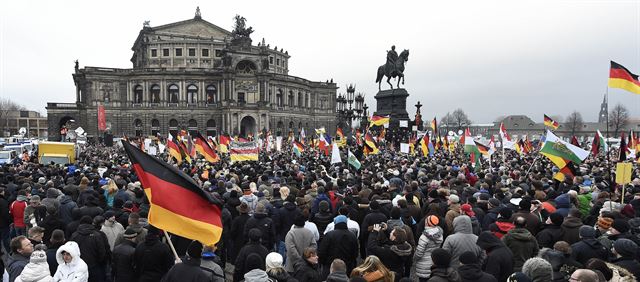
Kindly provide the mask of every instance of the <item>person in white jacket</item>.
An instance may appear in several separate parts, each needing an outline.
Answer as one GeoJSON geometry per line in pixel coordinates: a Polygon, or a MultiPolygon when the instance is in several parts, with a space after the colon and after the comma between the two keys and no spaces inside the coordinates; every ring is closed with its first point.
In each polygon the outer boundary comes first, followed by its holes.
{"type": "MultiPolygon", "coordinates": [[[[47,257],[45,251],[36,249],[31,255],[29,263],[26,265],[21,273],[15,280],[15,282],[49,282],[53,281],[51,276],[49,272],[49,266],[47,262],[47,257]]],[[[38,246],[44,246],[43,244],[38,246]]]]}
{"type": "Polygon", "coordinates": [[[80,258],[80,251],[77,243],[73,241],[69,241],[59,248],[56,252],[56,259],[59,265],[53,279],[54,282],[87,282],[89,277],[87,264],[80,258]]]}

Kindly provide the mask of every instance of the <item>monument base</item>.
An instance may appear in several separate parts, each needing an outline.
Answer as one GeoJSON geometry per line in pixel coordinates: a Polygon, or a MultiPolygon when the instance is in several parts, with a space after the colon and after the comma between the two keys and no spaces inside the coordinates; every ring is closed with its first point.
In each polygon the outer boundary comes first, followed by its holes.
{"type": "Polygon", "coordinates": [[[393,129],[399,127],[400,120],[410,121],[408,113],[406,109],[406,100],[409,94],[405,89],[401,88],[397,89],[382,90],[377,93],[374,98],[377,100],[376,111],[373,115],[384,116],[389,116],[390,118],[389,128],[393,129]]]}

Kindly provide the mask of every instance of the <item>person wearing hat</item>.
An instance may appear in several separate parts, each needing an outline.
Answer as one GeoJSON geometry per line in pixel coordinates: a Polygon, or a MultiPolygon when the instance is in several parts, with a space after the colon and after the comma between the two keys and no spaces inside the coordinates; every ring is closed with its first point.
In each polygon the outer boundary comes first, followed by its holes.
{"type": "Polygon", "coordinates": [[[632,273],[636,278],[640,277],[640,264],[637,259],[638,247],[636,243],[628,239],[622,238],[617,240],[613,244],[613,253],[616,258],[612,262],[616,265],[623,267],[632,273]]]}
{"type": "Polygon", "coordinates": [[[137,243],[136,241],[137,233],[133,228],[127,228],[124,232],[122,242],[114,247],[112,254],[111,267],[111,274],[115,282],[124,281],[135,281],[134,256],[137,243]]]}
{"type": "Polygon", "coordinates": [[[431,259],[433,263],[431,270],[431,275],[429,279],[423,281],[460,281],[460,277],[458,271],[454,270],[451,266],[452,257],[450,253],[446,249],[440,248],[436,248],[431,254],[431,259]]]}
{"type": "Polygon", "coordinates": [[[506,247],[502,240],[501,240],[490,231],[483,231],[478,237],[476,244],[486,252],[487,256],[483,264],[483,271],[484,271],[492,275],[500,281],[505,281],[513,272],[513,268],[514,264],[513,259],[513,254],[510,249],[506,247]]]}
{"type": "MultiPolygon", "coordinates": [[[[274,249],[274,245],[276,242],[276,228],[275,224],[272,219],[268,216],[266,208],[263,203],[257,203],[254,214],[247,220],[244,229],[243,233],[245,236],[245,242],[248,241],[248,231],[253,228],[257,228],[261,231],[262,237],[261,244],[270,251],[274,249]]],[[[251,208],[249,204],[247,204],[249,207],[249,215],[251,212],[251,208]]]]}
{"type": "Polygon", "coordinates": [[[590,226],[585,225],[580,227],[579,231],[579,235],[580,239],[577,243],[572,244],[571,247],[572,257],[578,262],[582,264],[586,264],[589,259],[594,258],[607,258],[609,253],[606,247],[599,241],[595,238],[596,234],[596,230],[590,226]]]}
{"type": "Polygon", "coordinates": [[[552,277],[553,269],[550,263],[546,260],[542,258],[538,257],[534,257],[528,259],[523,265],[522,272],[530,278],[534,282],[544,282],[551,281],[552,277]]]}
{"type": "Polygon", "coordinates": [[[265,260],[266,271],[269,278],[275,281],[293,281],[293,277],[284,269],[283,258],[280,254],[275,252],[270,252],[267,256],[265,260]]]}
{"type": "Polygon", "coordinates": [[[233,281],[236,282],[241,281],[246,273],[252,270],[248,264],[248,260],[249,256],[253,254],[257,254],[261,259],[263,265],[269,252],[260,242],[263,235],[259,228],[253,228],[248,231],[248,235],[249,241],[244,245],[243,245],[235,259],[234,266],[233,281]]]}
{"type": "Polygon", "coordinates": [[[115,242],[119,235],[123,234],[125,230],[121,223],[116,221],[116,217],[113,211],[110,210],[106,212],[105,211],[104,216],[105,220],[100,230],[106,235],[109,245],[112,252],[115,246],[115,242]]]}
{"type": "Polygon", "coordinates": [[[487,205],[488,209],[482,221],[481,226],[482,230],[490,230],[489,226],[497,220],[500,211],[502,207],[500,200],[499,200],[495,198],[489,198],[488,201],[487,205]]]}
{"type": "Polygon", "coordinates": [[[348,274],[356,265],[356,261],[358,253],[358,240],[355,234],[349,230],[347,224],[349,219],[344,215],[339,215],[333,220],[334,226],[333,230],[325,234],[318,249],[318,255],[320,259],[320,263],[323,267],[322,278],[329,274],[328,271],[331,264],[335,259],[341,259],[346,265],[348,274]]]}
{"type": "Polygon", "coordinates": [[[50,275],[46,252],[45,253],[46,246],[42,244],[36,246],[30,257],[29,262],[24,268],[20,274],[15,280],[17,282],[45,281],[52,281],[52,276],[50,275]]]}
{"type": "Polygon", "coordinates": [[[69,241],[60,247],[56,252],[56,259],[58,263],[58,267],[56,272],[53,277],[53,281],[88,281],[89,275],[88,267],[80,255],[80,249],[77,243],[72,241],[69,241]]]}
{"type": "Polygon", "coordinates": [[[515,228],[512,220],[511,220],[513,212],[512,212],[511,208],[507,207],[502,207],[500,210],[496,221],[489,226],[489,230],[500,239],[511,230],[515,228]]]}
{"type": "Polygon", "coordinates": [[[139,282],[146,281],[144,282],[159,281],[174,264],[176,259],[168,245],[163,243],[161,240],[162,235],[161,234],[162,231],[152,225],[150,225],[143,243],[139,243],[135,251],[134,258],[136,269],[136,273],[139,282]]]}
{"type": "Polygon", "coordinates": [[[285,238],[286,256],[285,269],[291,273],[295,271],[296,264],[305,263],[303,255],[306,248],[310,247],[317,248],[317,244],[313,233],[308,229],[304,228],[307,217],[301,212],[297,212],[294,218],[294,224],[291,229],[287,234],[285,238]]]}
{"type": "Polygon", "coordinates": [[[242,203],[236,207],[237,212],[238,210],[239,215],[235,217],[232,221],[230,230],[229,235],[231,239],[231,243],[228,247],[228,251],[227,254],[229,261],[234,262],[236,258],[238,253],[242,247],[246,242],[246,237],[244,233],[244,227],[247,221],[251,217],[247,214],[249,213],[249,208],[246,203],[242,203]]]}
{"type": "Polygon", "coordinates": [[[443,239],[443,229],[439,226],[440,220],[436,215],[428,215],[424,221],[424,230],[419,238],[418,243],[413,258],[413,266],[419,279],[428,279],[431,274],[431,266],[433,263],[431,259],[431,255],[434,250],[442,245],[443,239]]]}
{"type": "Polygon", "coordinates": [[[453,224],[453,220],[460,215],[461,215],[460,198],[455,194],[451,194],[448,199],[447,202],[449,208],[448,209],[445,216],[445,221],[447,225],[449,232],[452,232],[454,229],[453,224]]]}
{"type": "Polygon", "coordinates": [[[161,280],[163,282],[201,281],[213,281],[214,277],[214,273],[205,269],[200,267],[203,249],[203,245],[198,241],[194,240],[189,245],[185,256],[183,260],[173,266],[161,280]]]}
{"type": "Polygon", "coordinates": [[[469,204],[465,204],[461,205],[461,214],[469,216],[471,220],[472,224],[473,234],[478,235],[480,234],[481,230],[480,224],[476,216],[476,214],[473,210],[472,206],[469,204]]]}
{"type": "Polygon", "coordinates": [[[535,214],[531,212],[532,205],[532,201],[528,198],[522,198],[518,204],[519,208],[517,212],[512,215],[512,220],[515,220],[516,217],[524,217],[526,220],[526,229],[532,234],[537,234],[539,231],[542,224],[541,218],[535,214]]]}
{"type": "Polygon", "coordinates": [[[481,268],[480,263],[476,255],[472,252],[464,252],[460,257],[460,267],[458,268],[458,272],[460,276],[462,282],[498,282],[498,280],[492,275],[482,271],[481,268]]]}
{"type": "Polygon", "coordinates": [[[547,219],[545,223],[544,227],[536,236],[538,243],[541,248],[552,248],[554,243],[561,240],[563,235],[563,231],[561,227],[564,219],[561,214],[556,212],[551,214],[547,219]]]}

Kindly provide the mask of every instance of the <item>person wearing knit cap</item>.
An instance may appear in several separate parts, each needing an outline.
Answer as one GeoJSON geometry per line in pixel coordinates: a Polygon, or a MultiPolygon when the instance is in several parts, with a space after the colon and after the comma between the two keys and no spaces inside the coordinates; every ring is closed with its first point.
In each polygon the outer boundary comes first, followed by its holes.
{"type": "Polygon", "coordinates": [[[460,257],[460,267],[458,268],[458,272],[462,282],[472,281],[483,282],[498,282],[498,280],[492,275],[482,271],[478,258],[473,252],[464,252],[460,257]]]}
{"type": "Polygon", "coordinates": [[[556,212],[551,214],[547,220],[544,229],[539,232],[536,236],[540,248],[552,248],[554,243],[561,240],[564,232],[561,227],[564,219],[562,215],[556,212]]]}
{"type": "Polygon", "coordinates": [[[512,210],[508,207],[502,207],[499,212],[498,216],[495,222],[489,225],[489,230],[500,239],[511,230],[516,227],[511,219],[512,215],[512,210]]]}
{"type": "Polygon", "coordinates": [[[439,226],[440,220],[436,215],[430,215],[425,218],[425,228],[420,237],[413,257],[413,261],[416,274],[420,279],[428,279],[431,274],[431,265],[433,265],[431,255],[433,251],[441,246],[443,241],[443,229],[439,226]]]}
{"type": "Polygon", "coordinates": [[[285,270],[283,264],[283,258],[280,254],[275,252],[271,252],[266,256],[265,261],[265,269],[269,277],[278,281],[287,281],[290,276],[285,270]]]}
{"type": "Polygon", "coordinates": [[[594,258],[606,258],[608,255],[608,250],[600,241],[595,238],[596,232],[593,227],[584,225],[580,227],[579,232],[580,240],[577,242],[571,245],[572,253],[572,257],[578,262],[584,265],[589,259],[594,258]]]}
{"type": "Polygon", "coordinates": [[[445,221],[447,225],[448,230],[453,230],[453,220],[457,217],[462,214],[461,212],[461,208],[459,202],[460,201],[458,196],[454,194],[453,194],[449,196],[448,201],[449,208],[445,216],[445,221]]]}
{"type": "Polygon", "coordinates": [[[261,244],[260,241],[263,236],[262,232],[257,228],[253,228],[248,231],[248,236],[249,240],[240,250],[236,258],[234,265],[235,267],[233,277],[233,281],[241,281],[246,273],[251,270],[247,265],[248,261],[248,257],[252,254],[257,254],[261,258],[261,262],[264,264],[266,257],[269,252],[266,247],[261,244]]]}
{"type": "Polygon", "coordinates": [[[600,234],[604,234],[608,232],[612,225],[614,220],[612,218],[608,217],[600,216],[597,221],[597,228],[600,234]]]}
{"type": "Polygon", "coordinates": [[[513,272],[515,273],[511,274],[507,280],[507,282],[531,282],[532,280],[525,274],[521,272],[513,272]]]}
{"type": "Polygon", "coordinates": [[[114,247],[112,254],[112,274],[116,281],[131,281],[135,280],[135,271],[133,262],[135,251],[137,244],[136,239],[138,235],[136,231],[132,228],[127,228],[124,232],[122,241],[114,247]]]}
{"type": "Polygon", "coordinates": [[[49,266],[47,262],[47,256],[44,250],[47,247],[43,245],[38,245],[40,246],[36,246],[36,250],[32,252],[29,261],[15,281],[20,282],[43,281],[52,281],[52,276],[50,275],[49,266]]]}
{"type": "Polygon", "coordinates": [[[334,229],[326,233],[318,249],[318,255],[320,259],[319,263],[323,266],[322,271],[323,277],[329,274],[329,269],[332,262],[336,259],[341,259],[346,264],[347,272],[348,274],[356,266],[358,251],[358,240],[356,236],[348,227],[348,218],[344,215],[340,215],[334,218],[334,229]]]}
{"type": "Polygon", "coordinates": [[[450,253],[446,250],[441,248],[436,248],[431,254],[431,258],[433,262],[433,266],[431,268],[431,277],[429,280],[454,281],[459,281],[460,279],[458,272],[451,267],[451,262],[452,258],[450,253]]]}
{"type": "Polygon", "coordinates": [[[551,264],[546,260],[542,258],[538,257],[534,257],[528,259],[523,265],[522,272],[530,278],[534,282],[544,282],[551,281],[553,270],[551,264]]]}
{"type": "Polygon", "coordinates": [[[617,240],[613,244],[613,253],[617,258],[611,262],[617,265],[623,267],[632,273],[636,278],[640,277],[640,264],[637,259],[638,247],[636,243],[628,239],[622,238],[617,240]]]}
{"type": "Polygon", "coordinates": [[[244,281],[248,282],[255,281],[268,281],[268,275],[264,269],[264,261],[259,255],[255,254],[250,254],[247,258],[246,267],[249,271],[243,275],[244,281]]]}
{"type": "Polygon", "coordinates": [[[304,228],[307,217],[300,212],[296,212],[294,219],[294,224],[285,237],[286,260],[285,265],[285,269],[291,273],[295,271],[294,266],[298,263],[304,263],[303,254],[305,249],[309,247],[317,248],[317,244],[313,233],[308,229],[304,228]]]}
{"type": "Polygon", "coordinates": [[[488,209],[486,213],[486,214],[482,220],[481,225],[482,230],[489,230],[489,226],[494,223],[497,219],[500,211],[502,207],[501,206],[500,200],[499,200],[495,198],[490,198],[488,201],[488,209]]]}

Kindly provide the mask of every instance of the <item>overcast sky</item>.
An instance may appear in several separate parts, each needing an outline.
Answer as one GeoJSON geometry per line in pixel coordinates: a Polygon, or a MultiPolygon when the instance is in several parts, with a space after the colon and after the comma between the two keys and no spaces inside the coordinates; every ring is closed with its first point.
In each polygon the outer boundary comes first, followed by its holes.
{"type": "MultiPolygon", "coordinates": [[[[79,59],[80,66],[131,68],[132,46],[145,20],[149,20],[152,27],[193,18],[196,6],[200,6],[203,19],[231,31],[234,16],[240,13],[255,30],[252,36],[255,45],[263,38],[273,47],[284,48],[292,57],[289,63],[290,75],[321,81],[333,78],[343,93],[348,83],[355,83],[358,91],[366,94],[366,103],[375,108],[374,96],[379,88],[374,82],[377,67],[385,62],[386,51],[395,43],[398,52],[410,48],[410,56],[405,72],[410,116],[415,112],[414,103],[421,100],[424,119],[440,116],[461,107],[475,123],[492,122],[496,117],[512,114],[526,114],[536,121],[542,121],[543,114],[566,117],[573,110],[580,110],[585,121],[596,121],[600,104],[606,91],[610,59],[620,63],[636,74],[640,74],[640,1],[478,1],[289,1],[24,1],[1,1],[0,10],[0,96],[11,99],[31,109],[45,113],[46,102],[75,102],[75,89],[72,77],[74,60],[79,59]]],[[[610,88],[610,109],[617,103],[625,104],[634,117],[640,117],[640,95],[610,88]]]]}

